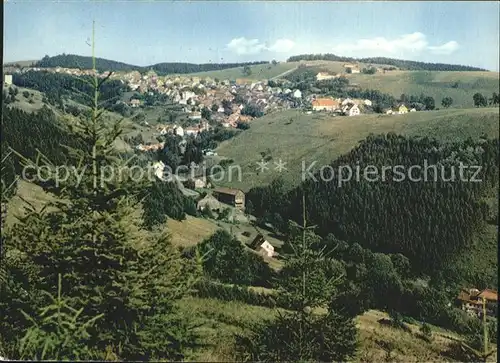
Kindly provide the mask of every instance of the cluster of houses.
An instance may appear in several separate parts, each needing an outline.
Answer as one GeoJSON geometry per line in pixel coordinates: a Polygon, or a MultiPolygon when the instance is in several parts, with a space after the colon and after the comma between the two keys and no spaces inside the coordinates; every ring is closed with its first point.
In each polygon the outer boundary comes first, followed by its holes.
{"type": "Polygon", "coordinates": [[[162,143],[157,143],[146,145],[140,144],[136,146],[136,149],[140,151],[157,151],[163,149],[165,144],[164,142],[160,142],[162,143]]]}
{"type": "Polygon", "coordinates": [[[497,313],[498,303],[498,292],[494,290],[489,289],[485,289],[481,291],[475,288],[469,289],[462,289],[459,293],[457,297],[457,303],[460,308],[465,311],[472,316],[482,317],[484,308],[487,316],[496,317],[497,313]]]}
{"type": "Polygon", "coordinates": [[[352,116],[356,116],[361,114],[361,107],[368,106],[372,106],[372,102],[369,100],[355,100],[348,98],[343,100],[339,98],[338,99],[328,98],[313,98],[311,103],[313,111],[324,111],[336,113],[344,115],[352,116]]]}
{"type": "MultiPolygon", "coordinates": [[[[202,120],[196,125],[184,128],[182,126],[178,125],[160,124],[156,125],[156,132],[161,136],[169,134],[179,136],[184,139],[178,144],[182,151],[186,144],[185,138],[192,135],[195,136],[199,133],[210,130],[210,126],[206,120],[202,120]]],[[[146,145],[142,144],[137,145],[136,149],[140,151],[156,151],[164,148],[164,142],[163,142],[146,145]]]]}
{"type": "MultiPolygon", "coordinates": [[[[219,211],[224,209],[224,205],[229,205],[240,211],[244,211],[245,205],[245,196],[244,192],[238,189],[220,187],[213,189],[212,194],[209,194],[199,201],[197,205],[198,210],[203,210],[207,208],[214,211],[219,211]]],[[[261,254],[268,257],[275,257],[277,254],[273,245],[268,241],[265,238],[261,233],[258,233],[255,238],[251,239],[247,243],[249,247],[261,254]]]]}
{"type": "Polygon", "coordinates": [[[184,128],[178,125],[162,124],[156,124],[156,131],[161,135],[173,134],[182,137],[193,135],[195,135],[203,131],[207,131],[211,128],[209,124],[206,120],[201,120],[198,124],[188,127],[184,128]]]}
{"type": "Polygon", "coordinates": [[[397,109],[392,109],[386,110],[386,114],[391,115],[405,114],[409,112],[416,112],[416,109],[414,108],[408,109],[404,104],[400,104],[397,109]]]}
{"type": "MultiPolygon", "coordinates": [[[[282,87],[269,87],[267,80],[259,81],[252,81],[241,78],[234,81],[226,80],[219,80],[209,77],[168,76],[160,77],[153,70],[143,75],[138,72],[131,72],[123,74],[115,74],[114,77],[119,77],[122,81],[127,82],[131,89],[140,93],[151,92],[156,92],[164,94],[176,104],[184,106],[184,111],[189,114],[189,118],[193,120],[201,120],[201,110],[206,108],[212,111],[212,119],[226,127],[236,127],[238,122],[248,122],[253,118],[240,115],[244,104],[250,104],[258,107],[264,114],[277,110],[299,107],[302,103],[302,94],[301,90],[282,87]],[[230,108],[224,107],[223,100],[232,102],[230,108]],[[237,96],[239,102],[235,102],[237,96]]],[[[132,99],[129,104],[132,107],[139,107],[142,102],[136,99],[132,99]]]]}
{"type": "MultiPolygon", "coordinates": [[[[335,99],[331,98],[319,98],[313,97],[311,102],[313,111],[323,111],[335,113],[342,115],[353,116],[360,115],[362,110],[366,107],[370,107],[373,105],[372,101],[367,99],[363,100],[359,99],[353,99],[347,98],[343,100],[339,98],[335,99]]],[[[398,115],[405,114],[409,112],[416,112],[415,108],[408,109],[405,104],[401,104],[395,109],[389,109],[384,112],[388,115],[398,115]]]]}

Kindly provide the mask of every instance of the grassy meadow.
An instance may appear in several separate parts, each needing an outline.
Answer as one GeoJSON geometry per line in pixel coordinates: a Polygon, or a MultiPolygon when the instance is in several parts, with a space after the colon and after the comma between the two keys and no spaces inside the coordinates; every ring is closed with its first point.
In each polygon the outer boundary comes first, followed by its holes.
{"type": "Polygon", "coordinates": [[[499,110],[495,108],[483,108],[479,109],[456,109],[411,113],[393,116],[376,114],[348,117],[336,116],[320,113],[308,114],[294,110],[271,114],[252,121],[250,129],[231,139],[222,143],[217,149],[218,155],[235,160],[232,171],[218,184],[240,188],[246,192],[252,187],[266,185],[280,174],[291,187],[301,181],[302,161],[304,161],[306,168],[313,162],[317,160],[316,169],[329,163],[341,155],[348,152],[371,133],[375,134],[393,132],[410,136],[430,136],[446,142],[462,140],[468,137],[477,138],[484,134],[494,137],[498,135],[499,110]],[[261,153],[271,155],[270,170],[259,172],[256,163],[262,159],[261,153]],[[286,163],[287,170],[278,173],[273,162],[281,160],[286,163]],[[237,165],[241,168],[241,181],[238,177],[237,165]]]}
{"type": "Polygon", "coordinates": [[[243,67],[225,69],[223,70],[203,72],[189,74],[189,76],[204,77],[217,78],[221,80],[229,79],[230,80],[242,79],[255,80],[266,80],[278,76],[283,73],[292,70],[298,66],[299,62],[291,62],[289,63],[283,62],[275,65],[269,63],[250,66],[251,72],[250,76],[243,75],[243,67]]]}
{"type": "Polygon", "coordinates": [[[407,95],[419,95],[422,93],[435,99],[436,107],[440,108],[442,99],[447,96],[453,99],[452,108],[468,108],[473,107],[473,95],[477,92],[481,93],[489,99],[493,92],[499,92],[499,72],[448,72],[404,71],[392,71],[384,73],[377,73],[373,75],[357,74],[348,75],[348,78],[352,84],[357,84],[363,89],[376,89],[382,92],[390,94],[398,98],[403,94],[407,95]]]}
{"type": "MultiPolygon", "coordinates": [[[[419,324],[407,324],[411,332],[403,331],[380,323],[380,319],[388,319],[387,314],[374,310],[370,310],[356,319],[359,330],[360,345],[354,362],[378,362],[382,361],[405,362],[454,361],[446,353],[455,339],[461,339],[452,333],[441,329],[434,329],[434,338],[432,342],[427,342],[419,338],[419,324]]],[[[238,302],[220,301],[216,299],[211,299],[190,297],[182,300],[179,304],[182,313],[195,317],[200,326],[197,330],[201,338],[201,347],[193,351],[190,359],[207,362],[234,361],[234,334],[246,333],[250,324],[276,316],[277,310],[238,302]]],[[[495,361],[496,357],[491,357],[491,362],[495,361]]]]}

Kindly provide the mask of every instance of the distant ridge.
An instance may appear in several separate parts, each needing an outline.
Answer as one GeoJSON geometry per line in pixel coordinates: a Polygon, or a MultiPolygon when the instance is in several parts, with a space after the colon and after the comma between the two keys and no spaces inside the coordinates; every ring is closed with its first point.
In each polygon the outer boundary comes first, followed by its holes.
{"type": "MultiPolygon", "coordinates": [[[[138,71],[142,73],[152,70],[160,75],[173,74],[180,74],[193,73],[226,69],[240,67],[247,65],[253,65],[269,63],[265,61],[242,63],[227,63],[219,64],[215,63],[201,64],[183,63],[179,62],[163,63],[154,64],[149,66],[139,66],[96,57],[96,68],[100,71],[138,71]]],[[[63,54],[51,57],[46,56],[40,61],[36,62],[34,66],[44,68],[52,68],[56,67],[88,69],[92,69],[92,57],[69,54],[63,54]]]]}
{"type": "Polygon", "coordinates": [[[293,56],[287,59],[287,62],[295,62],[304,60],[308,61],[319,60],[343,62],[357,62],[393,66],[403,70],[434,71],[488,71],[488,70],[481,68],[469,66],[440,63],[431,63],[390,58],[380,57],[362,58],[344,57],[333,54],[304,54],[293,56]]]}

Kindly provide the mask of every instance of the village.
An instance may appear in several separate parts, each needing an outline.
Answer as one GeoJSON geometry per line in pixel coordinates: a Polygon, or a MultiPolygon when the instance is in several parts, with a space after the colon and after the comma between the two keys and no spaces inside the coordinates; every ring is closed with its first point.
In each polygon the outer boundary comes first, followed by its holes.
{"type": "MultiPolygon", "coordinates": [[[[160,134],[174,133],[183,137],[209,129],[208,120],[213,125],[220,125],[226,128],[237,128],[240,123],[250,123],[253,119],[270,113],[293,108],[300,109],[306,112],[326,112],[341,116],[356,116],[366,113],[373,113],[373,101],[368,99],[359,99],[326,97],[320,93],[304,92],[297,88],[297,84],[285,79],[256,81],[245,78],[238,78],[234,80],[180,75],[159,76],[151,70],[144,74],[137,71],[112,73],[110,77],[127,85],[133,94],[129,99],[117,101],[124,102],[133,109],[147,108],[141,96],[158,94],[166,96],[172,104],[180,106],[187,117],[193,124],[185,129],[176,124],[154,125],[160,134]],[[207,119],[205,110],[210,112],[210,120],[207,119]]],[[[10,69],[10,73],[31,72],[47,72],[79,76],[94,75],[94,71],[89,69],[79,69],[58,67],[52,68],[31,67],[22,69],[16,68],[10,69]]],[[[344,71],[340,73],[318,72],[315,78],[318,82],[332,80],[350,74],[361,73],[357,64],[344,64],[344,71]]],[[[417,111],[402,103],[396,108],[383,110],[386,115],[396,115],[417,111]]],[[[147,151],[160,147],[160,143],[156,145],[138,145],[137,150],[147,151]]],[[[7,86],[12,83],[12,74],[6,74],[4,82],[7,86]]],[[[107,77],[108,73],[95,71],[99,78],[107,77]]],[[[376,72],[383,72],[377,68],[369,68],[376,72]]],[[[308,67],[307,63],[301,66],[308,67]]]]}

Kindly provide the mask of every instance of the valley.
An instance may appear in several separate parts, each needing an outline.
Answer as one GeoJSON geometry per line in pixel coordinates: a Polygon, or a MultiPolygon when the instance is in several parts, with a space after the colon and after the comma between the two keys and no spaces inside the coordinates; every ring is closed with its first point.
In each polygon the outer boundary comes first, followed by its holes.
{"type": "Polygon", "coordinates": [[[211,3],[200,1],[150,3],[32,5],[6,3],[6,59],[3,68],[1,145],[0,360],[108,361],[375,362],[493,362],[497,360],[498,268],[498,199],[500,156],[500,74],[494,57],[499,48],[487,38],[499,21],[491,16],[499,5],[456,3],[444,8],[437,3],[309,3],[305,4],[211,3]],[[87,26],[92,16],[92,37],[87,26]]]}

